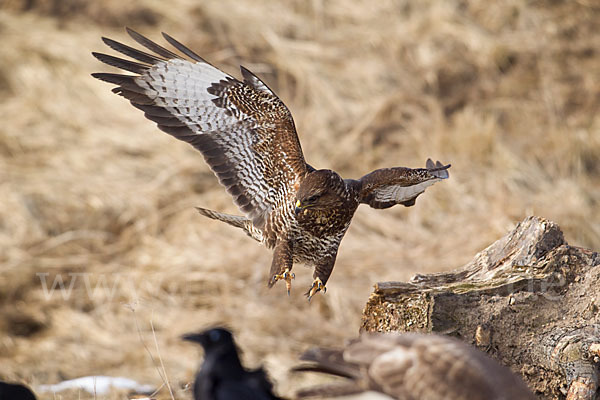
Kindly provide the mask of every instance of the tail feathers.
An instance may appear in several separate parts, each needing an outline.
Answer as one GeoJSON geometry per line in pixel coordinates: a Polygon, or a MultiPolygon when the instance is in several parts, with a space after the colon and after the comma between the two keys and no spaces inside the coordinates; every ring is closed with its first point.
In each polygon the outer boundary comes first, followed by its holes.
{"type": "Polygon", "coordinates": [[[355,364],[349,363],[344,360],[343,351],[335,349],[313,348],[303,353],[300,357],[300,360],[310,363],[302,365],[293,368],[294,371],[307,371],[318,372],[353,379],[359,379],[361,376],[360,368],[355,364]]]}
{"type": "Polygon", "coordinates": [[[360,393],[368,390],[368,384],[363,380],[361,369],[359,365],[345,361],[343,350],[314,348],[307,351],[300,356],[300,360],[308,362],[307,364],[300,365],[292,368],[292,372],[312,372],[321,373],[350,379],[344,382],[320,385],[301,389],[295,393],[297,398],[326,397],[335,397],[346,396],[360,393]]]}
{"type": "Polygon", "coordinates": [[[200,214],[206,217],[227,223],[228,224],[241,229],[249,236],[257,241],[262,242],[263,238],[262,231],[254,227],[251,220],[241,216],[232,215],[218,212],[200,207],[196,207],[196,208],[200,214]]]}
{"type": "Polygon", "coordinates": [[[241,216],[226,214],[199,207],[196,207],[200,214],[206,217],[224,222],[225,222],[231,225],[245,230],[245,224],[248,220],[241,216]]]}

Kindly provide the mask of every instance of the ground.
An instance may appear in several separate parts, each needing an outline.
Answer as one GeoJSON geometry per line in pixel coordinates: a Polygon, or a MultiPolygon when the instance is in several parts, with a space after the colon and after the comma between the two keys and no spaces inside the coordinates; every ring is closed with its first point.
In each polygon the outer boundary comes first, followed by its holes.
{"type": "MultiPolygon", "coordinates": [[[[202,1],[89,2],[82,0],[7,0],[0,4],[0,116],[0,378],[42,384],[89,375],[124,376],[160,386],[159,357],[178,398],[189,398],[183,387],[191,378],[201,354],[178,338],[183,333],[219,323],[228,325],[236,334],[248,365],[264,363],[276,381],[278,391],[286,395],[315,378],[290,376],[287,371],[300,352],[311,346],[337,345],[358,333],[362,311],[375,281],[406,280],[416,273],[445,271],[467,263],[475,253],[503,235],[527,215],[536,214],[558,223],[571,245],[600,249],[600,30],[596,29],[600,9],[594,1],[382,1],[202,1]],[[342,244],[326,295],[317,295],[309,305],[302,295],[312,280],[310,271],[298,265],[291,298],[282,285],[266,289],[271,254],[239,231],[197,215],[194,205],[234,213],[235,207],[196,151],[164,134],[90,73],[109,70],[90,55],[91,51],[107,51],[100,36],[126,41],[125,24],[159,41],[162,30],[188,45],[212,63],[237,76],[240,63],[266,80],[292,111],[307,160],[315,167],[336,169],[343,177],[358,177],[376,168],[390,166],[421,167],[428,157],[452,164],[449,179],[427,190],[414,207],[377,210],[361,206],[342,244]],[[65,290],[50,290],[62,278],[65,290]]],[[[66,393],[62,398],[78,398],[79,393],[66,393]]]]}

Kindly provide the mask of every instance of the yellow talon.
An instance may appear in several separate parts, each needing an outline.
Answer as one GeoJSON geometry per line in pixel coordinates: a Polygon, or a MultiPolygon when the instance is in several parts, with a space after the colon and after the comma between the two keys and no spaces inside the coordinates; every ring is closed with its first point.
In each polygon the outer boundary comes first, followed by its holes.
{"type": "Polygon", "coordinates": [[[291,281],[295,278],[295,274],[291,272],[289,268],[286,268],[284,272],[281,274],[277,274],[272,277],[274,278],[275,282],[279,280],[284,280],[286,284],[286,288],[287,290],[288,296],[290,295],[291,287],[291,281]]]}
{"type": "Polygon", "coordinates": [[[320,291],[324,293],[326,292],[326,288],[325,286],[320,279],[321,278],[316,278],[313,282],[312,286],[308,292],[306,294],[309,302],[313,296],[320,291]]]}

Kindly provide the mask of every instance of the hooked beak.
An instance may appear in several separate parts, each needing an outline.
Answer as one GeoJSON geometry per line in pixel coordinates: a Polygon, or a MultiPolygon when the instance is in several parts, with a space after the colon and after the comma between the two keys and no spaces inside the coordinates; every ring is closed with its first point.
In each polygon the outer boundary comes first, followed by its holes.
{"type": "Polygon", "coordinates": [[[298,199],[295,205],[295,209],[294,211],[295,215],[298,215],[303,209],[304,208],[301,203],[298,199]]]}

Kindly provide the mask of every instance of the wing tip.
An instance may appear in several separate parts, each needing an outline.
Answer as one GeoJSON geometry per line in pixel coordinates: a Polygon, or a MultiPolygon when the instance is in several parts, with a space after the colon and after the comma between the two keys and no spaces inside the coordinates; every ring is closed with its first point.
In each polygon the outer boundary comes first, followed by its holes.
{"type": "Polygon", "coordinates": [[[442,179],[449,179],[449,174],[448,170],[451,166],[451,164],[443,165],[439,160],[434,163],[432,159],[428,158],[426,162],[426,168],[431,174],[437,178],[442,179]]]}
{"type": "Polygon", "coordinates": [[[192,60],[211,65],[207,61],[189,48],[165,32],[161,32],[161,34],[165,40],[175,48],[185,55],[191,58],[192,60]]]}
{"type": "Polygon", "coordinates": [[[127,26],[125,26],[125,30],[127,34],[133,38],[135,35],[139,35],[142,36],[140,34],[131,28],[127,26]]]}

